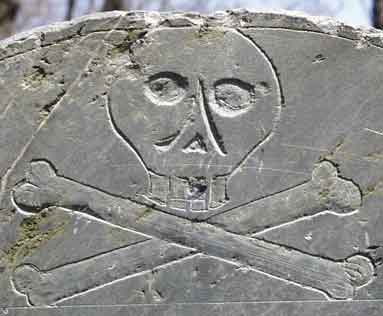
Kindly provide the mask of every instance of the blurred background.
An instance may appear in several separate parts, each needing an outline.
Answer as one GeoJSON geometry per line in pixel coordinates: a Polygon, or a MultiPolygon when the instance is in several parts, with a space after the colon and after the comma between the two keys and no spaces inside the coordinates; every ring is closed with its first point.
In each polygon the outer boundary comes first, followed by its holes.
{"type": "Polygon", "coordinates": [[[53,22],[68,20],[83,15],[101,11],[118,10],[153,10],[168,11],[175,10],[196,11],[204,13],[208,13],[219,10],[224,10],[243,7],[252,10],[297,10],[313,15],[319,15],[332,16],[345,23],[357,26],[372,26],[383,29],[383,0],[155,0],[37,0],[0,0],[0,38],[5,38],[17,32],[53,22]]]}

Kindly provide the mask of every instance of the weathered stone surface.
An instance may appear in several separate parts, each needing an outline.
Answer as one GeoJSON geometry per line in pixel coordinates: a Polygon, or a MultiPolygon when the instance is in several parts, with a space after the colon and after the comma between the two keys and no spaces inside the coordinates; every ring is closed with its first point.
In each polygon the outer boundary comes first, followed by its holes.
{"type": "Polygon", "coordinates": [[[357,30],[328,19],[282,14],[236,11],[206,16],[191,13],[170,13],[116,12],[91,16],[21,34],[0,43],[0,177],[0,303],[4,314],[23,315],[113,314],[118,315],[323,315],[381,315],[383,306],[383,211],[383,168],[383,91],[380,87],[383,73],[383,34],[375,30],[357,30]]]}

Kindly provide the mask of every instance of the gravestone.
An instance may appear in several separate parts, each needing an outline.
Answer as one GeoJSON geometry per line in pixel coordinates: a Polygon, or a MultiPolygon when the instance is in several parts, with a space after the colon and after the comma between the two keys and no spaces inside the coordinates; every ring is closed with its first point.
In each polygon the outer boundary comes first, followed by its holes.
{"type": "Polygon", "coordinates": [[[3,314],[16,315],[313,315],[381,315],[383,311],[383,91],[381,87],[383,72],[383,34],[375,30],[358,30],[329,19],[271,13],[252,13],[240,10],[207,16],[190,13],[170,13],[116,12],[94,15],[23,33],[0,43],[0,176],[0,304],[3,314]]]}

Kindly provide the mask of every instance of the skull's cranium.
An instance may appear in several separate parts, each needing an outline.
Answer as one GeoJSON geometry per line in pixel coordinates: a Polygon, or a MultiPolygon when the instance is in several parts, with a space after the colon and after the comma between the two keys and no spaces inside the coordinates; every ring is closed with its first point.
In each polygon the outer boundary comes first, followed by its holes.
{"type": "Polygon", "coordinates": [[[171,209],[194,211],[198,212],[221,207],[228,199],[226,192],[227,178],[256,147],[269,136],[278,119],[281,107],[279,85],[271,64],[263,52],[250,40],[236,31],[223,29],[202,32],[197,28],[164,29],[147,33],[144,45],[133,46],[134,59],[140,66],[142,75],[138,78],[123,78],[115,82],[110,93],[110,110],[116,129],[137,153],[150,176],[150,185],[148,198],[171,209]]]}

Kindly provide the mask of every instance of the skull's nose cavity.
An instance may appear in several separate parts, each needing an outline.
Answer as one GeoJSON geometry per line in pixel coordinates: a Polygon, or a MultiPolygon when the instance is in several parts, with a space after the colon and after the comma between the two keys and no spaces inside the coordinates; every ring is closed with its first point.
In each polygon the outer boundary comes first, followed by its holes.
{"type": "Polygon", "coordinates": [[[216,125],[212,116],[208,102],[208,98],[206,96],[205,88],[203,80],[199,77],[197,88],[197,97],[200,111],[202,118],[206,131],[207,136],[214,149],[219,155],[224,156],[227,154],[222,137],[219,133],[216,125]]]}
{"type": "Polygon", "coordinates": [[[206,154],[208,151],[207,146],[203,137],[198,133],[196,133],[194,137],[183,147],[182,151],[185,153],[193,153],[206,154]]]}

